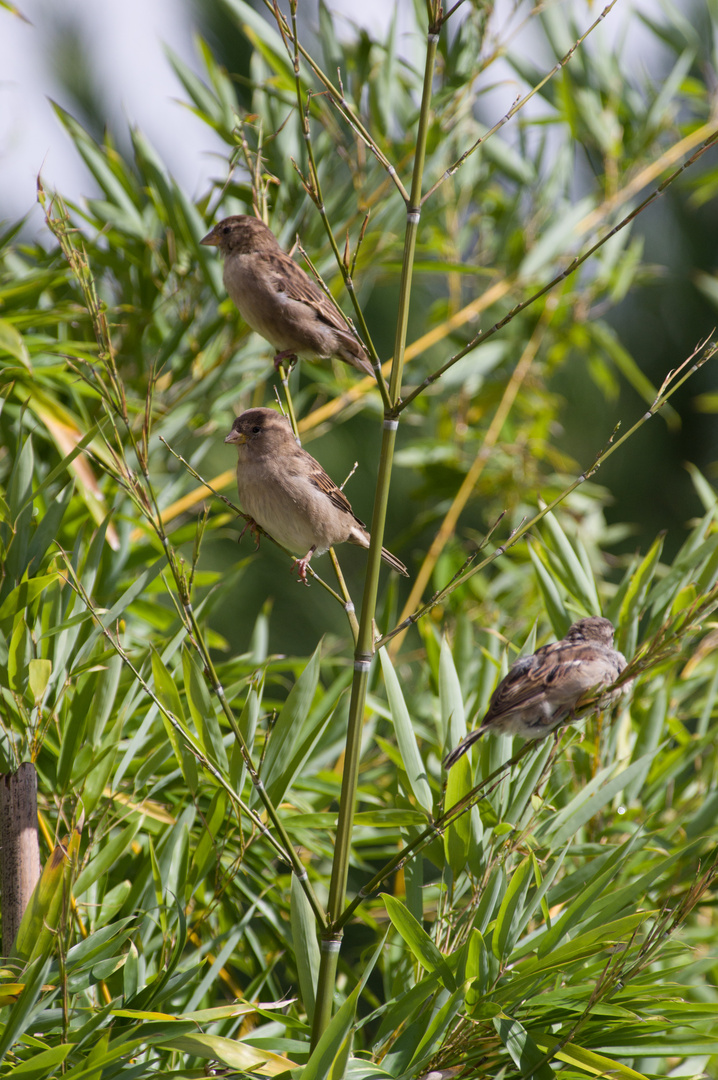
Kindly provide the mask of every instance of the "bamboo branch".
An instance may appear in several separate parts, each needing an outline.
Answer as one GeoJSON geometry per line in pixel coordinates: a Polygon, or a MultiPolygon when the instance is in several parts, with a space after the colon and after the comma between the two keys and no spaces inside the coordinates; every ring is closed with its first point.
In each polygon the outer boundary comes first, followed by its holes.
{"type": "Polygon", "coordinates": [[[573,273],[610,239],[624,228],[663,194],[668,187],[687,169],[697,161],[718,139],[718,130],[715,130],[703,143],[698,150],[665,180],[630,213],[581,255],[574,258],[564,270],[531,296],[513,307],[505,316],[485,332],[481,331],[463,348],[449,359],[444,365],[427,377],[405,397],[396,408],[396,414],[402,411],[420,394],[435,382],[463,357],[490,338],[523,311],[573,273]]]}
{"type": "MultiPolygon", "coordinates": [[[[620,438],[616,438],[618,426],[588,468],[549,503],[545,505],[529,520],[521,523],[499,547],[480,563],[454,576],[449,583],[434,594],[429,601],[376,641],[376,648],[380,648],[421,618],[474,575],[479,572],[512,547],[550,512],[556,508],[568,495],[592,476],[608,458],[646,423],[692,375],[718,352],[718,345],[710,345],[705,341],[698,345],[692,354],[676,369],[668,373],[652,405],[620,438]],[[685,370],[704,348],[706,353],[685,370]]],[[[466,563],[473,561],[473,554],[466,563]]]]}

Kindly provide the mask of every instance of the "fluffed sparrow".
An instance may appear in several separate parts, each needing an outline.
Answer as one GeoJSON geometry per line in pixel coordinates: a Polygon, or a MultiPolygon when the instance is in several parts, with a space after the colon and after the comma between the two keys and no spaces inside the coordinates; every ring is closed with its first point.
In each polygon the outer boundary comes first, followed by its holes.
{"type": "MultiPolygon", "coordinates": [[[[613,683],[627,664],[624,656],[613,648],[614,627],[609,620],[599,617],[587,617],[573,624],[563,639],[539,648],[534,654],[519,659],[494,691],[487,711],[479,727],[464,738],[460,744],[445,757],[444,766],[447,770],[487,731],[499,734],[519,735],[526,739],[542,739],[569,717],[580,698],[592,688],[599,690],[613,683]]],[[[607,705],[622,692],[618,688],[603,699],[607,705]]]]}
{"type": "Polygon", "coordinates": [[[223,279],[226,289],[246,323],[277,350],[274,360],[276,369],[282,360],[300,357],[326,359],[336,356],[365,374],[374,375],[368,354],[340,312],[320,289],[280,246],[272,231],[255,216],[233,215],[219,222],[200,242],[204,245],[217,246],[224,259],[223,279]]]}
{"type": "MultiPolygon", "coordinates": [[[[238,452],[237,481],[239,498],[243,509],[266,532],[281,545],[293,552],[306,551],[304,557],[294,560],[300,580],[306,584],[306,569],[313,554],[321,555],[330,547],[346,541],[368,549],[371,537],[364,525],[354,514],[348,499],[312,456],[297,445],[288,421],[273,409],[253,407],[235,418],[230,434],[223,440],[236,446],[238,452]]],[[[403,563],[383,547],[381,556],[393,569],[406,576],[408,572],[403,563]]]]}

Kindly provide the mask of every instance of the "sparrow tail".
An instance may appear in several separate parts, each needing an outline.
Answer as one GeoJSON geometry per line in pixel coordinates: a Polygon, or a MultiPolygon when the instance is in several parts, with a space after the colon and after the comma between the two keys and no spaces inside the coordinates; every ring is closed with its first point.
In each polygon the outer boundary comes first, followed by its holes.
{"type": "Polygon", "coordinates": [[[480,727],[467,735],[444,759],[443,764],[444,769],[448,771],[470,748],[483,734],[484,729],[480,727]]]}
{"type": "Polygon", "coordinates": [[[354,338],[347,335],[348,339],[339,353],[341,359],[366,375],[376,379],[376,375],[368,356],[359,345],[354,338]]]}
{"type": "Polygon", "coordinates": [[[382,559],[393,569],[404,576],[409,577],[409,572],[403,563],[395,556],[385,548],[382,547],[381,554],[382,559]]]}

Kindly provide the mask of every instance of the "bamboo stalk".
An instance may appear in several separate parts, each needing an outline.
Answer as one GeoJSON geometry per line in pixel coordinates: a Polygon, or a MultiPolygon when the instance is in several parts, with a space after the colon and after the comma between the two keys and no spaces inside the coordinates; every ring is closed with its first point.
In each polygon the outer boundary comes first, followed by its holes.
{"type": "Polygon", "coordinates": [[[331,1019],[342,930],[333,924],[344,908],[358,780],[361,738],[369,671],[374,650],[373,632],[384,530],[398,420],[396,411],[400,398],[416,238],[419,221],[423,172],[435,60],[439,36],[432,25],[428,34],[424,78],[411,192],[407,207],[407,220],[394,351],[389,390],[391,408],[384,416],[381,451],[371,526],[371,542],[365,581],[350,703],[346,753],[340,800],[336,842],[327,909],[328,925],[323,934],[312,1037],[313,1049],[331,1019]]]}

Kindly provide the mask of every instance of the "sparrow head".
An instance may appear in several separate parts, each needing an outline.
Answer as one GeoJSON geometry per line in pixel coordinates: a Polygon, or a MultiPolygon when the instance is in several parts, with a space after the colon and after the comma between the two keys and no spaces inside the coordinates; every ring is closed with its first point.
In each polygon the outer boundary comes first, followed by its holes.
{"type": "Polygon", "coordinates": [[[565,640],[573,642],[581,642],[588,641],[595,642],[610,648],[613,644],[614,628],[611,622],[603,617],[594,616],[580,620],[571,626],[566,636],[565,640]]]}
{"type": "Polygon", "coordinates": [[[269,228],[257,218],[249,215],[234,215],[219,221],[199,243],[208,246],[217,246],[224,257],[233,253],[240,254],[250,254],[279,247],[278,242],[269,228]]]}
{"type": "Polygon", "coordinates": [[[245,411],[234,420],[231,431],[225,438],[224,442],[233,444],[238,447],[249,446],[254,453],[277,453],[285,443],[294,448],[296,444],[291,428],[285,417],[270,408],[254,408],[245,411]]]}

